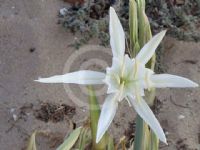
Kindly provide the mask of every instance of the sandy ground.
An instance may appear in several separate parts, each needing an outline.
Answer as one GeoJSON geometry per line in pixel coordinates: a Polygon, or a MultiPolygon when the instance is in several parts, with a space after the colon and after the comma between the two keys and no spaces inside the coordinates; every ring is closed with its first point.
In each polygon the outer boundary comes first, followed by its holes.
{"type": "MultiPolygon", "coordinates": [[[[183,139],[183,143],[188,144],[188,149],[200,149],[199,140],[200,124],[199,112],[200,114],[199,107],[199,88],[194,89],[177,89],[163,90],[159,90],[159,98],[163,103],[163,107],[159,115],[160,121],[168,133],[169,145],[175,145],[175,141],[179,146],[180,139],[183,139]]],[[[164,64],[166,67],[167,73],[180,75],[191,79],[199,83],[200,79],[199,70],[200,72],[200,64],[199,59],[200,51],[200,44],[191,42],[184,42],[173,40],[175,39],[168,38],[165,43],[164,64]]],[[[174,146],[168,149],[176,149],[174,146]]]]}
{"type": "MultiPolygon", "coordinates": [[[[78,51],[68,45],[74,42],[75,37],[59,25],[57,23],[57,11],[67,4],[57,0],[37,0],[33,1],[19,0],[0,0],[0,81],[0,93],[1,97],[0,104],[0,150],[20,150],[25,148],[29,137],[34,130],[45,130],[50,132],[52,138],[48,139],[42,138],[38,139],[39,149],[45,150],[50,149],[54,149],[59,144],[63,137],[71,131],[70,122],[73,121],[78,126],[82,124],[86,117],[88,112],[86,107],[87,101],[87,94],[83,93],[87,89],[72,85],[72,86],[57,84],[40,84],[32,81],[40,76],[44,77],[62,73],[68,71],[72,71],[82,69],[88,69],[101,70],[111,63],[110,59],[111,57],[110,49],[96,46],[87,46],[83,47],[78,51]],[[76,107],[76,114],[72,117],[68,117],[61,121],[55,123],[51,121],[47,122],[39,120],[35,117],[35,110],[39,109],[42,102],[46,102],[59,104],[64,103],[70,106],[76,107]],[[70,89],[76,92],[69,92],[70,89]],[[74,98],[73,94],[77,95],[74,98]]],[[[168,137],[169,146],[160,146],[165,150],[174,150],[179,149],[184,144],[187,150],[194,150],[199,148],[200,120],[200,112],[199,89],[162,89],[157,92],[158,98],[161,102],[161,108],[158,117],[166,132],[168,137]]],[[[166,38],[163,63],[166,67],[168,73],[181,75],[189,78],[199,83],[200,79],[200,60],[200,43],[186,42],[179,42],[174,39],[166,38]]],[[[135,112],[128,105],[126,101],[121,104],[110,130],[115,137],[119,139],[128,127],[130,122],[134,120],[135,112]]],[[[99,97],[100,103],[102,103],[104,98],[105,87],[96,87],[99,97]]],[[[93,40],[90,44],[96,43],[93,40]]]]}

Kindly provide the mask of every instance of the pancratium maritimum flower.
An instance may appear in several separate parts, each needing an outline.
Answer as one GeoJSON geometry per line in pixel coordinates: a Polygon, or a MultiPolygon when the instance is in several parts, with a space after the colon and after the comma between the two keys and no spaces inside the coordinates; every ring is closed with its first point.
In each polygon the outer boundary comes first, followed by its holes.
{"type": "Polygon", "coordinates": [[[145,67],[145,64],[150,60],[159,44],[167,31],[163,31],[156,35],[141,49],[136,58],[132,59],[125,55],[125,35],[122,26],[114,9],[111,6],[110,11],[110,22],[109,26],[110,34],[110,42],[112,50],[113,56],[112,62],[112,66],[107,68],[105,73],[101,73],[99,72],[86,70],[69,73],[63,75],[59,75],[47,78],[41,78],[35,81],[46,83],[69,83],[89,85],[98,84],[107,84],[108,88],[107,92],[108,96],[107,96],[103,105],[98,124],[96,142],[99,142],[111,123],[115,115],[119,102],[125,99],[134,107],[136,111],[150,127],[155,133],[161,141],[167,143],[165,135],[158,121],[149,107],[143,98],[144,94],[144,90],[154,87],[156,88],[173,87],[196,87],[199,85],[188,79],[178,76],[167,74],[156,74],[151,70],[145,67]]]}

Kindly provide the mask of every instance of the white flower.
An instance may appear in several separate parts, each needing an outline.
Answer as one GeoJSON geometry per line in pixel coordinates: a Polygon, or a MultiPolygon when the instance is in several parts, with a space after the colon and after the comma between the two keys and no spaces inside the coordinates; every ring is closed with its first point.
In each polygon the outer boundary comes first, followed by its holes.
{"type": "Polygon", "coordinates": [[[51,77],[47,78],[41,78],[35,81],[46,83],[70,83],[90,85],[97,84],[106,84],[108,87],[107,96],[103,105],[101,113],[98,124],[97,135],[96,142],[99,142],[111,123],[115,115],[118,105],[121,100],[125,99],[134,107],[136,111],[150,127],[155,133],[162,142],[167,143],[165,135],[158,121],[155,117],[153,113],[143,98],[144,94],[144,90],[154,87],[156,88],[173,87],[196,87],[199,85],[188,79],[181,77],[173,75],[167,74],[156,74],[151,70],[145,67],[145,64],[150,60],[159,44],[167,31],[163,31],[156,35],[144,46],[136,57],[137,58],[132,59],[125,55],[125,35],[122,26],[114,9],[111,6],[110,11],[110,24],[109,28],[110,32],[110,42],[112,50],[113,56],[112,62],[112,66],[106,69],[106,74],[94,71],[84,70],[51,77]]]}

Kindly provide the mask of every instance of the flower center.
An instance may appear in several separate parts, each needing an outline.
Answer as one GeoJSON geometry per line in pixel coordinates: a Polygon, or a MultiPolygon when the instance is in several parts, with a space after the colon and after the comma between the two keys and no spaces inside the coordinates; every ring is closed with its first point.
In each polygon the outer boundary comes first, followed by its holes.
{"type": "Polygon", "coordinates": [[[112,67],[107,69],[107,73],[106,77],[105,82],[108,86],[108,93],[120,92],[119,96],[117,97],[123,97],[129,94],[134,92],[135,88],[137,87],[138,90],[140,95],[144,95],[144,89],[148,88],[150,83],[149,81],[149,77],[152,73],[153,72],[148,70],[150,69],[145,68],[145,66],[133,59],[131,59],[127,56],[125,56],[123,62],[122,62],[117,59],[113,59],[113,63],[112,67]]]}
{"type": "Polygon", "coordinates": [[[122,77],[120,77],[120,85],[124,84],[125,86],[128,81],[126,78],[122,77]]]}

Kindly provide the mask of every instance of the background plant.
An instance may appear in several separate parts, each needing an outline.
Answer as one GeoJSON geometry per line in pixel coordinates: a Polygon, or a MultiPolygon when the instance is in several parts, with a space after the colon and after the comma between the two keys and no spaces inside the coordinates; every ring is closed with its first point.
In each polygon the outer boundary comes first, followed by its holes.
{"type": "MultiPolygon", "coordinates": [[[[108,25],[108,10],[110,5],[114,5],[119,15],[121,21],[126,32],[129,33],[128,21],[129,17],[129,12],[128,14],[129,6],[129,0],[117,0],[113,1],[107,0],[101,0],[97,1],[95,0],[86,1],[86,2],[83,6],[71,6],[67,8],[67,12],[64,16],[60,15],[59,20],[63,27],[75,33],[81,33],[81,38],[77,39],[72,46],[78,48],[82,45],[87,43],[92,37],[99,38],[99,44],[106,46],[109,44],[108,25]]],[[[146,12],[150,22],[151,28],[153,33],[157,32],[164,28],[168,28],[168,34],[180,40],[200,41],[200,32],[198,29],[200,25],[200,0],[184,0],[180,1],[170,0],[146,0],[146,12]]]]}

